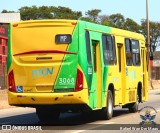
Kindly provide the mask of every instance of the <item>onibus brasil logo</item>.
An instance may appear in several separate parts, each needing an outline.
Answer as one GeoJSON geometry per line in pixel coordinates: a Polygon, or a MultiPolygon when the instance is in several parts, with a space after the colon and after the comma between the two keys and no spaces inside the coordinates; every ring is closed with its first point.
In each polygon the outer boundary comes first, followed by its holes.
{"type": "Polygon", "coordinates": [[[150,106],[145,106],[147,107],[143,107],[143,108],[139,110],[139,112],[140,114],[141,112],[140,117],[142,121],[143,122],[138,123],[141,125],[148,124],[156,125],[157,124],[153,121],[155,120],[157,111],[152,107],[150,106]],[[153,116],[152,114],[153,112],[153,116]]]}

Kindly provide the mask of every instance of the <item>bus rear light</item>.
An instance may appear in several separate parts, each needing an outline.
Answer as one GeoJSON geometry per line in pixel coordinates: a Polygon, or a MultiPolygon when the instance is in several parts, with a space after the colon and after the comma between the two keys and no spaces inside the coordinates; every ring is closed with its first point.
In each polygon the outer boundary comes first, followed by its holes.
{"type": "Polygon", "coordinates": [[[8,77],[9,91],[13,92],[17,92],[16,91],[15,83],[13,70],[9,73],[8,77]]]}
{"type": "Polygon", "coordinates": [[[76,83],[75,91],[81,91],[83,88],[83,74],[78,68],[77,72],[77,76],[76,83]]]}
{"type": "Polygon", "coordinates": [[[72,25],[76,25],[78,23],[76,22],[72,22],[72,25]]]}
{"type": "Polygon", "coordinates": [[[13,24],[13,27],[17,27],[19,25],[17,24],[13,24]]]}

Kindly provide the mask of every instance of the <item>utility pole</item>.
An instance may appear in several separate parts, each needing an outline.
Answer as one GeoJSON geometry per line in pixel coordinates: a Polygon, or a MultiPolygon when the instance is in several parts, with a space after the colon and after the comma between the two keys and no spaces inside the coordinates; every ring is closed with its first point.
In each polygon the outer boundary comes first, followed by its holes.
{"type": "Polygon", "coordinates": [[[146,20],[147,28],[146,26],[147,30],[147,59],[148,67],[148,71],[149,79],[151,75],[150,72],[150,33],[149,26],[149,22],[148,11],[149,13],[148,8],[148,0],[146,0],[146,20]]]}

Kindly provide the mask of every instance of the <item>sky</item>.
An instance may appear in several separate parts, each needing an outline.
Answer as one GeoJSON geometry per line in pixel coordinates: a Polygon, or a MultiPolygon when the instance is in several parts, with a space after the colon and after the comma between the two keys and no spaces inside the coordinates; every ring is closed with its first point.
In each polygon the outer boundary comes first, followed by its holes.
{"type": "MultiPolygon", "coordinates": [[[[83,15],[84,16],[85,16],[85,12],[92,9],[99,9],[103,12],[100,13],[100,15],[110,15],[118,13],[122,14],[125,18],[130,18],[140,24],[141,20],[146,18],[146,0],[97,0],[99,1],[93,0],[0,0],[0,12],[4,9],[8,10],[19,11],[17,10],[23,6],[34,6],[32,5],[41,6],[57,6],[55,7],[61,6],[68,7],[74,11],[82,11],[83,15]]],[[[160,0],[148,0],[149,4],[149,20],[151,21],[160,22],[160,0]]]]}

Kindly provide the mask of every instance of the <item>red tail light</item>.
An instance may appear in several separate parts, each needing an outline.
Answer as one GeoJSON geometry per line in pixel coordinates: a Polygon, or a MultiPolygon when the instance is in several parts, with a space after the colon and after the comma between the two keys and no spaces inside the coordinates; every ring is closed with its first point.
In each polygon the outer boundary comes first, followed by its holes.
{"type": "Polygon", "coordinates": [[[13,70],[9,73],[8,77],[9,91],[16,92],[16,90],[15,83],[13,70]]]}
{"type": "Polygon", "coordinates": [[[78,68],[77,72],[77,76],[76,83],[75,91],[79,91],[83,89],[83,74],[78,68]]]}

